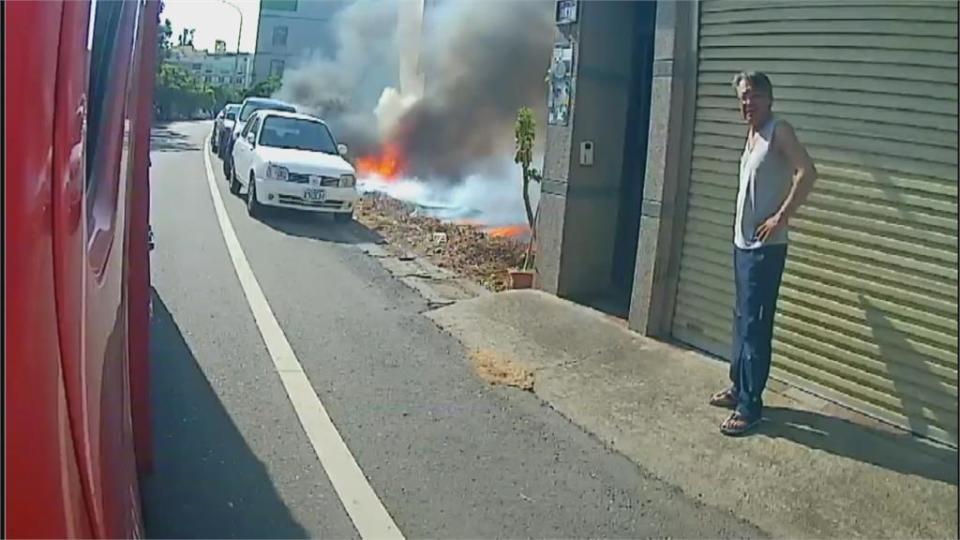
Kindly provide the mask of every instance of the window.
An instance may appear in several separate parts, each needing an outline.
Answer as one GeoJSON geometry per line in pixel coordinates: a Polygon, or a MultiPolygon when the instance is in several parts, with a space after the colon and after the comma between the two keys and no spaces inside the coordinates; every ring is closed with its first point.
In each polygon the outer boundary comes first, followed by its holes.
{"type": "Polygon", "coordinates": [[[277,26],[273,28],[272,45],[275,46],[286,47],[287,43],[288,32],[288,28],[285,26],[277,26]]]}
{"type": "Polygon", "coordinates": [[[331,134],[326,125],[320,122],[300,119],[273,116],[268,118],[264,123],[262,135],[259,142],[262,146],[320,152],[334,155],[338,154],[337,146],[331,134]]]}
{"type": "Polygon", "coordinates": [[[196,63],[192,64],[192,69],[195,70],[201,70],[203,66],[202,65],[201,63],[196,63]]]}
{"type": "Polygon", "coordinates": [[[242,137],[245,138],[251,133],[256,134],[260,125],[262,117],[258,116],[249,122],[248,122],[243,131],[242,137]]]}
{"type": "Polygon", "coordinates": [[[285,65],[284,60],[272,59],[270,63],[270,69],[269,76],[271,77],[275,76],[282,77],[284,71],[285,65]]]}
{"type": "Polygon", "coordinates": [[[87,214],[86,225],[90,240],[88,248],[89,263],[95,268],[102,269],[107,259],[115,232],[115,223],[121,174],[129,174],[131,135],[130,131],[132,108],[128,108],[128,101],[135,95],[136,81],[134,74],[134,44],[137,34],[140,2],[91,1],[87,54],[89,59],[85,145],[86,198],[87,214]]]}
{"type": "MultiPolygon", "coordinates": [[[[127,9],[124,2],[112,2],[98,1],[93,3],[91,11],[92,25],[89,80],[88,85],[89,106],[87,118],[86,167],[87,173],[86,182],[91,191],[95,191],[101,181],[107,181],[119,173],[110,157],[118,155],[119,148],[115,148],[113,143],[121,140],[127,79],[126,75],[132,54],[133,36],[128,26],[137,6],[127,9]]],[[[91,192],[87,200],[92,202],[95,198],[91,192]]]]}
{"type": "Polygon", "coordinates": [[[253,117],[250,121],[246,123],[241,133],[241,137],[245,138],[251,131],[255,129],[255,127],[259,122],[259,117],[253,117]]]}
{"type": "Polygon", "coordinates": [[[263,109],[290,112],[296,112],[294,107],[274,101],[266,101],[261,99],[256,101],[247,101],[245,105],[240,109],[240,122],[247,122],[253,115],[256,112],[263,109]]]}
{"type": "Polygon", "coordinates": [[[261,0],[262,10],[284,11],[297,11],[298,4],[298,0],[261,0]]]}

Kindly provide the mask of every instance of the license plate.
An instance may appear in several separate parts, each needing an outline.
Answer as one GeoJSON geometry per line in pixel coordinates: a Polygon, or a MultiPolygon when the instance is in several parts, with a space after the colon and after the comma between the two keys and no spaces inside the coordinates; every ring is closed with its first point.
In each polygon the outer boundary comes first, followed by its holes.
{"type": "Polygon", "coordinates": [[[304,199],[310,201],[323,201],[325,197],[325,193],[324,190],[306,190],[304,194],[304,199]]]}

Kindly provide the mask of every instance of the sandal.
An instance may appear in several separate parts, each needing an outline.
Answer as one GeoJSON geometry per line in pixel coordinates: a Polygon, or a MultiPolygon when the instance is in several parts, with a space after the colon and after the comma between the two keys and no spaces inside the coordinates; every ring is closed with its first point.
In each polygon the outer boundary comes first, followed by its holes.
{"type": "Polygon", "coordinates": [[[737,398],[731,389],[725,389],[713,395],[710,399],[709,405],[722,408],[733,409],[737,406],[737,398]]]}
{"type": "Polygon", "coordinates": [[[721,433],[728,436],[739,436],[747,433],[759,425],[761,421],[761,417],[750,419],[735,411],[721,424],[720,429],[721,433]]]}

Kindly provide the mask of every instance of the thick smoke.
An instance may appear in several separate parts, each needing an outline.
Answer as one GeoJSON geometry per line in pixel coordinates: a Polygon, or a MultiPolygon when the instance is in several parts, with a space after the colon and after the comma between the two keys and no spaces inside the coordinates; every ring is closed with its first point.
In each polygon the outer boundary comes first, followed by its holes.
{"type": "Polygon", "coordinates": [[[374,151],[380,143],[398,144],[408,161],[407,175],[423,178],[461,180],[476,170],[476,165],[512,153],[514,120],[519,107],[531,107],[544,124],[546,91],[545,81],[554,33],[552,22],[552,0],[521,0],[486,2],[475,0],[446,0],[430,3],[426,10],[420,52],[424,81],[423,96],[402,96],[398,94],[397,2],[358,0],[342,10],[334,27],[338,29],[339,50],[334,59],[317,58],[286,75],[277,97],[304,107],[325,118],[356,155],[374,151]]]}
{"type": "Polygon", "coordinates": [[[333,128],[338,138],[355,148],[353,153],[371,151],[376,148],[379,140],[374,109],[384,88],[396,85],[398,60],[396,51],[397,3],[373,0],[360,0],[348,4],[335,15],[333,23],[328,27],[336,30],[336,53],[331,59],[316,51],[298,67],[285,71],[280,90],[273,97],[298,105],[309,112],[325,119],[333,128]]]}
{"type": "Polygon", "coordinates": [[[518,108],[529,106],[542,117],[545,108],[546,90],[545,81],[553,36],[552,2],[515,1],[481,2],[468,1],[451,2],[435,13],[427,13],[427,44],[424,48],[425,94],[399,121],[396,134],[410,161],[412,174],[430,177],[461,178],[474,162],[511,152],[513,147],[513,128],[518,108]]]}

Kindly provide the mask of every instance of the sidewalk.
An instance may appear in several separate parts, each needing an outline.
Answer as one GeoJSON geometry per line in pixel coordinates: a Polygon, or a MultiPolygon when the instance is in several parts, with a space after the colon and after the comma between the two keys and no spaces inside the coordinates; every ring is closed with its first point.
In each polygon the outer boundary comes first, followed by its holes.
{"type": "Polygon", "coordinates": [[[534,392],[558,411],[643,468],[711,506],[727,509],[776,537],[957,538],[957,451],[935,446],[772,380],[766,396],[766,421],[756,434],[739,440],[722,436],[717,429],[727,412],[707,405],[708,396],[726,383],[726,364],[697,353],[638,336],[603,314],[540,292],[520,291],[478,296],[427,313],[438,325],[459,339],[469,349],[505,358],[534,372],[534,392]]]}

